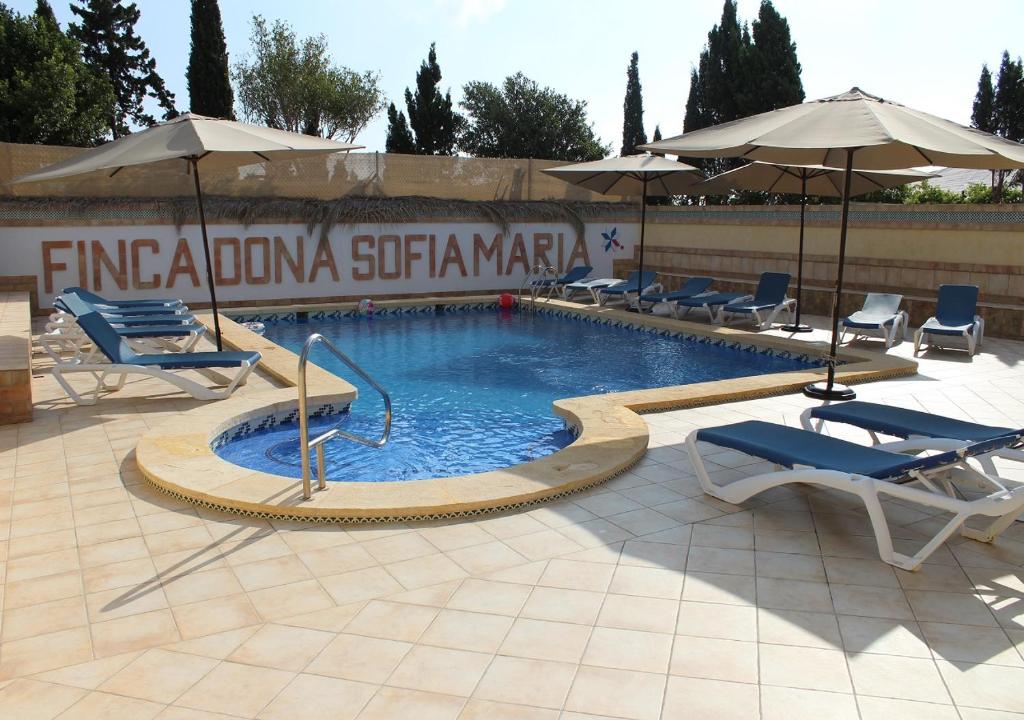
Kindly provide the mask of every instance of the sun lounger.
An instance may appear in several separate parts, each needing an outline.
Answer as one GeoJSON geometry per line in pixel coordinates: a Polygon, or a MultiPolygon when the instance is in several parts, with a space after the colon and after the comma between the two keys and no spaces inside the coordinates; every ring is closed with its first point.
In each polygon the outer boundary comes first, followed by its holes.
{"type": "MultiPolygon", "coordinates": [[[[112,326],[120,336],[128,340],[135,350],[142,351],[163,350],[171,352],[191,352],[205,333],[206,327],[199,323],[171,325],[148,325],[124,327],[112,326]]],[[[68,315],[66,322],[48,324],[47,331],[39,336],[39,342],[44,351],[57,363],[86,361],[92,359],[97,351],[86,334],[79,328],[76,320],[68,315]],[[91,347],[91,353],[82,354],[87,346],[91,347]]]]}
{"type": "Polygon", "coordinates": [[[542,288],[554,288],[561,295],[565,298],[565,289],[568,285],[582,281],[594,270],[589,266],[576,266],[560,277],[556,278],[549,278],[531,281],[531,286],[542,288]]]}
{"type": "Polygon", "coordinates": [[[613,300],[622,301],[628,306],[630,302],[630,296],[642,294],[656,286],[660,290],[661,286],[654,283],[658,273],[651,271],[644,271],[641,276],[640,271],[633,271],[628,278],[613,285],[595,290],[595,296],[599,305],[604,305],[613,300]]]}
{"type": "Polygon", "coordinates": [[[113,308],[144,307],[149,306],[170,308],[184,305],[183,301],[179,299],[143,299],[121,300],[111,300],[80,287],[75,286],[63,289],[62,294],[73,293],[85,301],[98,308],[113,308]]]}
{"type": "Polygon", "coordinates": [[[653,306],[664,303],[668,305],[674,315],[674,305],[677,301],[691,298],[705,292],[714,280],[709,277],[696,276],[690,278],[678,289],[670,292],[654,293],[645,293],[640,296],[637,306],[643,311],[643,303],[649,303],[653,306]]]}
{"type": "Polygon", "coordinates": [[[563,289],[563,294],[566,300],[570,298],[577,293],[584,292],[590,294],[592,299],[595,304],[598,302],[596,292],[603,288],[615,285],[623,281],[617,278],[599,278],[601,279],[583,280],[566,284],[563,289]]]}
{"type": "Polygon", "coordinates": [[[756,327],[763,330],[769,329],[779,313],[785,310],[791,315],[796,300],[785,297],[791,277],[789,273],[763,272],[760,277],[755,293],[749,300],[738,300],[723,306],[719,313],[719,321],[724,323],[728,321],[730,315],[752,319],[756,327]]]}
{"type": "Polygon", "coordinates": [[[672,312],[677,319],[683,319],[693,309],[703,309],[708,313],[709,321],[713,323],[718,321],[717,313],[719,308],[731,303],[752,298],[752,296],[741,293],[708,292],[697,295],[691,298],[677,301],[672,312]]]}
{"type": "Polygon", "coordinates": [[[854,341],[862,337],[868,337],[867,331],[877,331],[881,333],[887,350],[893,345],[897,337],[902,338],[902,333],[907,325],[907,314],[899,309],[903,295],[883,293],[868,293],[862,308],[842,320],[842,335],[839,342],[844,342],[847,332],[851,332],[854,341]]]}
{"type": "Polygon", "coordinates": [[[939,347],[934,337],[965,337],[969,354],[973,355],[982,343],[984,331],[984,321],[977,313],[978,287],[973,285],[940,285],[935,315],[927,320],[916,332],[914,338],[914,351],[915,355],[919,352],[925,335],[929,335],[929,346],[939,347]]]}
{"type": "Polygon", "coordinates": [[[83,305],[81,300],[68,298],[69,303],[77,312],[77,323],[108,362],[84,362],[56,365],[52,370],[55,379],[78,405],[90,405],[96,402],[101,391],[113,391],[122,388],[128,374],[139,374],[159,378],[201,400],[214,400],[229,397],[237,387],[243,384],[261,358],[259,352],[194,352],[170,354],[141,354],[134,351],[103,316],[83,305]],[[84,396],[71,387],[65,375],[88,372],[97,382],[91,392],[91,399],[84,396]],[[176,373],[181,370],[195,370],[224,385],[223,389],[215,390],[176,373]],[[218,369],[238,369],[233,378],[225,378],[214,371],[218,369]],[[105,384],[106,378],[112,375],[118,378],[114,385],[105,384]]]}
{"type": "Polygon", "coordinates": [[[861,445],[804,430],[758,421],[748,421],[691,432],[686,442],[693,467],[705,493],[729,503],[739,503],[765,490],[791,483],[806,483],[855,494],[865,503],[882,560],[904,570],[915,570],[958,529],[967,538],[990,543],[1024,511],[1024,484],[1009,488],[1002,479],[979,471],[967,462],[968,458],[981,456],[1006,448],[1018,449],[1022,436],[1018,433],[997,437],[936,455],[914,456],[861,445]],[[912,556],[895,551],[882,503],[883,498],[903,500],[954,515],[950,520],[912,556]],[[702,457],[702,443],[741,452],[787,468],[763,473],[719,485],[712,482],[702,457]],[[953,481],[969,484],[984,494],[968,500],[956,496],[953,481]],[[996,518],[984,530],[963,527],[966,520],[976,515],[996,518]]]}

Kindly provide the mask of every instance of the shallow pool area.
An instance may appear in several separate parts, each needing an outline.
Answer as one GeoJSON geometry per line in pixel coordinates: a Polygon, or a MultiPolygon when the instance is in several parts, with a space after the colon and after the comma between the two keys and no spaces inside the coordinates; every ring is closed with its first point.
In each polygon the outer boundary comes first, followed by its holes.
{"type": "MultiPolygon", "coordinates": [[[[352,312],[317,313],[307,318],[293,315],[261,317],[268,339],[297,354],[310,333],[322,333],[375,377],[391,393],[394,413],[391,441],[379,450],[340,440],[326,444],[326,477],[333,481],[368,482],[414,480],[484,472],[535,460],[565,447],[576,437],[551,410],[553,400],[810,369],[815,364],[809,357],[735,342],[550,311],[534,313],[501,311],[492,306],[445,305],[402,309],[368,318],[352,312]]],[[[290,477],[301,476],[297,426],[293,417],[270,417],[221,434],[212,445],[222,459],[248,468],[290,477]]],[[[382,422],[382,402],[376,393],[324,349],[316,349],[310,359],[356,386],[360,396],[349,408],[335,407],[310,422],[313,435],[337,423],[347,430],[371,436],[379,434],[382,422]]]]}

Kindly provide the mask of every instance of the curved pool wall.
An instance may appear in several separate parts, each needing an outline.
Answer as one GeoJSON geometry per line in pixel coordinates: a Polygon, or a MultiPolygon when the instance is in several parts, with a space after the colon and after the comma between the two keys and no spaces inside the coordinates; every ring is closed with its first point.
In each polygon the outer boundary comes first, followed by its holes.
{"type": "MultiPolygon", "coordinates": [[[[519,508],[565,496],[600,483],[631,467],[644,456],[648,440],[648,426],[637,413],[721,403],[800,391],[805,384],[822,380],[825,373],[820,368],[684,385],[571,398],[553,402],[554,414],[579,430],[575,443],[538,460],[484,473],[393,483],[331,483],[307,501],[301,497],[301,483],[294,478],[243,468],[216,456],[211,444],[222,432],[273,414],[290,412],[296,407],[296,355],[222,315],[222,332],[226,348],[258,350],[264,355],[258,373],[279,383],[277,389],[244,388],[230,399],[201,405],[167,420],[147,432],[138,442],[135,460],[150,485],[174,497],[204,507],[251,516],[307,522],[369,522],[449,518],[519,508]]],[[[744,330],[631,314],[613,308],[584,306],[555,300],[540,302],[541,307],[598,321],[699,336],[711,343],[739,344],[795,354],[826,352],[824,345],[753,333],[744,330]]],[[[850,384],[915,374],[917,365],[912,361],[857,349],[841,348],[837,381],[850,384]]],[[[311,363],[308,374],[310,407],[351,403],[358,394],[353,386],[311,363]]],[[[490,298],[426,299],[378,302],[378,309],[440,304],[461,305],[494,301],[490,298]]],[[[295,307],[271,312],[336,311],[347,306],[295,307]]],[[[212,316],[199,316],[202,322],[212,323],[212,316]]]]}
{"type": "MultiPolygon", "coordinates": [[[[575,439],[574,430],[551,412],[554,400],[807,369],[816,363],[806,355],[796,358],[787,352],[603,319],[599,322],[575,314],[546,309],[533,313],[503,311],[494,304],[442,305],[405,308],[369,316],[351,311],[315,312],[304,318],[251,315],[239,319],[263,323],[266,338],[298,354],[310,333],[320,333],[369,371],[390,392],[394,414],[390,441],[380,449],[343,441],[326,444],[326,479],[350,482],[408,481],[491,471],[535,460],[562,449],[575,439]]],[[[246,422],[219,435],[212,444],[219,457],[248,468],[297,478],[302,476],[295,412],[246,422]]],[[[319,366],[353,383],[361,395],[353,406],[328,405],[315,411],[310,423],[312,436],[335,426],[369,437],[380,433],[382,410],[378,394],[331,354],[319,348],[310,356],[319,366]]]]}

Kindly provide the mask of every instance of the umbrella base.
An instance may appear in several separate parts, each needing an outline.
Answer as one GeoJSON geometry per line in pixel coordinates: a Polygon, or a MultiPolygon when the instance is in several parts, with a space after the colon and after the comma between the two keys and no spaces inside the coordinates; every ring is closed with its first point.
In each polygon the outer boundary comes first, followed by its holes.
{"type": "Polygon", "coordinates": [[[823,400],[851,400],[855,398],[856,394],[853,389],[847,386],[839,384],[832,384],[830,388],[827,382],[818,382],[806,386],[803,390],[804,395],[811,398],[823,400]]]}
{"type": "Polygon", "coordinates": [[[779,328],[783,331],[791,333],[805,333],[813,331],[814,328],[808,325],[802,324],[792,324],[788,325],[784,325],[779,328]]]}

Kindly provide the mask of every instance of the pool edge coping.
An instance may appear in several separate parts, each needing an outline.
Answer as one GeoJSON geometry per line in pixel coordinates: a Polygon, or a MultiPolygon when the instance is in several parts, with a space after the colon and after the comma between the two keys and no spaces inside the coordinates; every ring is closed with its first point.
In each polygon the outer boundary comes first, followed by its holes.
{"type": "MultiPolygon", "coordinates": [[[[211,449],[211,441],[221,431],[248,418],[296,406],[297,355],[221,315],[221,327],[225,346],[263,352],[260,370],[287,387],[238,396],[194,408],[149,430],[136,446],[137,465],[149,483],[165,493],[200,506],[249,516],[312,522],[374,522],[440,519],[517,509],[566,496],[601,483],[628,470],[645,455],[649,439],[648,426],[639,413],[715,404],[793,392],[824,377],[824,368],[556,400],[552,410],[579,430],[577,439],[567,447],[535,461],[488,472],[442,478],[396,482],[331,483],[309,501],[301,500],[301,480],[247,469],[222,459],[211,449]]],[[[633,314],[615,308],[588,306],[557,300],[542,300],[539,305],[615,321],[775,349],[813,354],[817,345],[732,328],[633,314]]],[[[915,374],[917,362],[873,352],[843,348],[840,354],[846,364],[837,369],[837,380],[850,384],[915,374]]],[[[357,396],[354,386],[312,364],[308,372],[310,402],[350,402],[357,396]]],[[[494,301],[493,296],[453,298],[425,298],[377,302],[378,307],[405,307],[434,304],[459,305],[494,301]]],[[[348,303],[325,306],[335,310],[355,305],[348,303]]],[[[212,317],[200,318],[209,325],[212,317]]],[[[241,307],[230,312],[244,314],[241,307]]]]}

